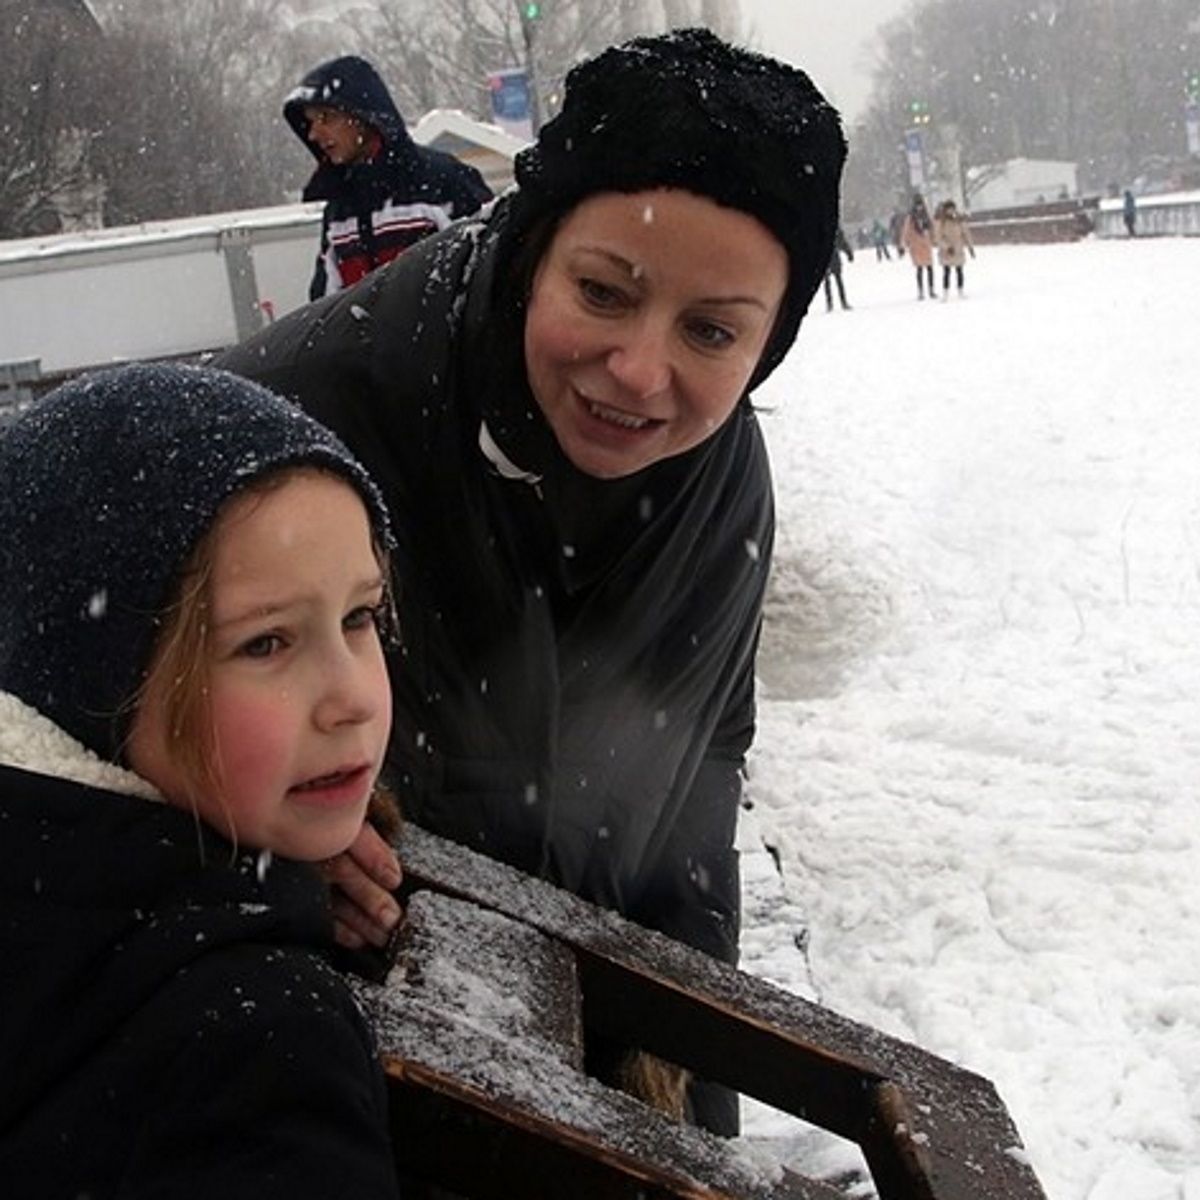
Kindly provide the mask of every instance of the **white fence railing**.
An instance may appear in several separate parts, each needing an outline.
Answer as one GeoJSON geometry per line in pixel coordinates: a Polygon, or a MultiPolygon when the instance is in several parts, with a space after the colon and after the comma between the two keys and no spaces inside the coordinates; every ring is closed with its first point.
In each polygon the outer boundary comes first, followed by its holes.
{"type": "Polygon", "coordinates": [[[0,243],[0,362],[39,359],[42,374],[76,370],[116,361],[185,355],[230,345],[305,301],[319,240],[320,205],[294,205],[0,243]]]}
{"type": "MultiPolygon", "coordinates": [[[[1200,236],[1200,191],[1189,191],[1137,197],[1135,229],[1138,236],[1200,236]]],[[[1095,232],[1100,238],[1128,237],[1123,217],[1123,202],[1121,198],[1101,200],[1097,211],[1095,232]]]]}

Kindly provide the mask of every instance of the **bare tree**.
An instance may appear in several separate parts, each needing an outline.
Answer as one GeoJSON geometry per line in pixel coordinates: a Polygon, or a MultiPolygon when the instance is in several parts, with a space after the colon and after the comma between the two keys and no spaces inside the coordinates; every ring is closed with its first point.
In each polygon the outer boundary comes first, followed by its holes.
{"type": "Polygon", "coordinates": [[[0,141],[0,237],[53,227],[67,209],[103,198],[105,222],[119,223],[276,203],[295,196],[311,168],[311,159],[281,118],[282,100],[315,63],[342,53],[359,52],[379,66],[405,116],[413,121],[434,107],[455,107],[483,120],[491,119],[488,73],[515,66],[533,66],[541,116],[557,111],[563,78],[574,63],[616,41],[677,25],[705,23],[734,38],[741,27],[738,0],[543,0],[532,19],[523,0],[362,0],[330,16],[329,5],[304,0],[90,0],[91,9],[81,0],[0,0],[0,49],[6,69],[0,73],[3,137],[0,141]],[[86,38],[70,34],[82,15],[86,38]]]}
{"type": "Polygon", "coordinates": [[[0,238],[55,231],[65,223],[94,223],[86,211],[89,195],[98,201],[99,193],[89,165],[89,144],[76,83],[100,32],[86,10],[73,5],[0,0],[0,59],[5,65],[0,74],[0,238]]]}
{"type": "Polygon", "coordinates": [[[539,110],[544,118],[557,110],[563,77],[573,64],[614,42],[680,25],[708,22],[729,36],[737,36],[741,13],[736,0],[543,0],[534,21],[523,20],[524,0],[428,0],[418,5],[409,0],[379,0],[377,14],[360,23],[364,38],[390,72],[401,107],[407,113],[422,113],[434,107],[456,107],[480,119],[491,119],[487,75],[499,69],[532,66],[538,90],[539,110]]]}
{"type": "MultiPolygon", "coordinates": [[[[1184,78],[1200,64],[1195,0],[924,0],[882,31],[871,105],[852,142],[852,156],[902,165],[901,144],[912,100],[927,104],[934,131],[943,122],[956,126],[964,163],[978,167],[1021,156],[1070,160],[1079,163],[1081,186],[1094,192],[1133,178],[1165,161],[1182,161],[1187,150],[1184,129],[1184,78]]],[[[851,205],[876,212],[895,203],[893,165],[852,172],[846,188],[851,205]]]]}

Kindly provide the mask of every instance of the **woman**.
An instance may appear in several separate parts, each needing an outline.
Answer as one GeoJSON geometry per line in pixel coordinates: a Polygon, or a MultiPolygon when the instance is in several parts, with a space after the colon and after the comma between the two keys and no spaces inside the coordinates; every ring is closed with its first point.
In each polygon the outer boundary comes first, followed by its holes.
{"type": "Polygon", "coordinates": [[[929,298],[936,298],[933,276],[933,225],[922,196],[918,193],[914,195],[910,209],[904,220],[901,232],[901,241],[915,268],[919,301],[925,298],[927,282],[929,298]]]}
{"type": "MultiPolygon", "coordinates": [[[[734,837],[743,762],[754,731],[754,654],[774,530],[768,460],[748,395],[784,357],[832,256],[845,144],[837,115],[801,71],[727,45],[705,30],[685,30],[612,48],[570,72],[562,111],[515,161],[517,187],[482,219],[451,227],[344,294],[296,313],[224,358],[227,366],[270,382],[338,431],[381,481],[397,530],[396,572],[404,649],[396,668],[391,781],[408,815],[422,825],[545,878],[728,962],[736,961],[740,898],[734,837]]],[[[714,1112],[693,1088],[696,1117],[721,1131],[737,1128],[730,1106],[714,1112]]]]}
{"type": "Polygon", "coordinates": [[[972,258],[976,255],[966,218],[958,211],[954,201],[948,199],[938,207],[935,219],[935,236],[938,248],[939,261],[942,268],[943,301],[949,300],[951,271],[955,272],[957,292],[961,299],[964,295],[964,275],[965,257],[968,250],[972,258]]]}

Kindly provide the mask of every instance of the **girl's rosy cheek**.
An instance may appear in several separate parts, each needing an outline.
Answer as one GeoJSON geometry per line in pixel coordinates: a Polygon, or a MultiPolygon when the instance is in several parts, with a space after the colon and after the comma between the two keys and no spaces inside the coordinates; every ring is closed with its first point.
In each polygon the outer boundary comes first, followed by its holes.
{"type": "Polygon", "coordinates": [[[290,760],[288,706],[278,697],[227,692],[214,695],[214,720],[218,749],[226,785],[234,787],[257,781],[287,767],[290,760]]]}

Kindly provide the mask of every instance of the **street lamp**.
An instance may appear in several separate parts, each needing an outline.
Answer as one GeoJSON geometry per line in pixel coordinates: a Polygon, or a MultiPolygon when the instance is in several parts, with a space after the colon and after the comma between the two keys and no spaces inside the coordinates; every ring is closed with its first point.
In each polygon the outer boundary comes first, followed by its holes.
{"type": "Polygon", "coordinates": [[[540,100],[535,48],[537,30],[543,15],[543,5],[541,0],[515,0],[520,19],[525,53],[525,65],[528,79],[529,95],[529,113],[532,131],[536,133],[540,126],[540,100]]]}

